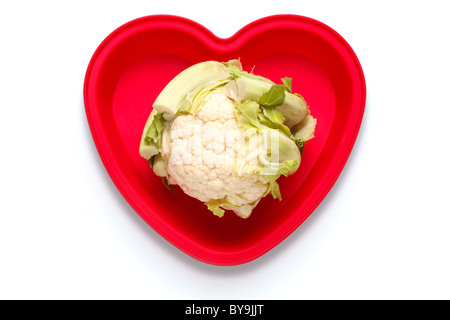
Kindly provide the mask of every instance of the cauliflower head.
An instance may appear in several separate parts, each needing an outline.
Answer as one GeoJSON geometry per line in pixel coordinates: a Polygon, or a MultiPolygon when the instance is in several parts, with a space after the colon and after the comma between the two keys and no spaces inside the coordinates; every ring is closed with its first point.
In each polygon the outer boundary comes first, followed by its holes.
{"type": "Polygon", "coordinates": [[[223,216],[225,210],[233,210],[240,218],[248,218],[261,199],[270,193],[276,198],[281,199],[279,187],[276,181],[281,175],[286,176],[293,173],[298,169],[305,141],[313,138],[316,121],[311,115],[304,99],[299,95],[291,94],[290,82],[283,81],[284,85],[277,85],[265,78],[243,71],[239,61],[233,60],[226,63],[211,61],[197,64],[185,70],[172,80],[160,94],[153,105],[154,109],[148,118],[141,140],[140,155],[148,160],[154,171],[168,186],[177,185],[188,195],[201,201],[217,216],[223,216]]]}
{"type": "Polygon", "coordinates": [[[237,168],[244,159],[244,154],[239,151],[244,149],[245,139],[236,119],[233,101],[220,90],[213,90],[208,94],[196,115],[187,114],[176,117],[164,133],[168,135],[167,142],[162,149],[163,156],[167,159],[167,171],[170,184],[178,185],[185,193],[206,203],[209,207],[213,208],[221,204],[228,209],[234,210],[240,217],[247,217],[262,197],[268,193],[269,187],[269,180],[255,171],[247,173],[238,174],[237,168]]]}

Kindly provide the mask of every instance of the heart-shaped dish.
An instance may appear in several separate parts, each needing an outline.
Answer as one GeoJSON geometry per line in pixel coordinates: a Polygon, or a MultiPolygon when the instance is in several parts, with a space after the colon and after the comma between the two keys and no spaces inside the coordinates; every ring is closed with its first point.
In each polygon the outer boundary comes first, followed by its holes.
{"type": "Polygon", "coordinates": [[[117,187],[136,212],[159,234],[182,251],[203,262],[218,265],[234,265],[248,262],[262,255],[277,245],[296,229],[314,210],[333,186],[348,158],[360,127],[365,105],[365,80],[359,61],[348,43],[334,30],[318,21],[297,15],[274,15],[252,22],[227,39],[219,38],[200,24],[178,16],[156,15],[140,18],[126,23],[111,33],[100,45],[92,57],[85,77],[84,98],[87,117],[95,144],[106,169],[117,187]],[[226,61],[239,57],[245,70],[267,77],[278,83],[281,77],[293,77],[293,90],[304,96],[318,122],[314,139],[307,142],[299,170],[292,176],[278,179],[283,198],[281,202],[268,196],[261,201],[248,219],[242,219],[228,211],[222,219],[210,213],[203,203],[186,195],[178,188],[175,193],[164,187],[159,177],[155,176],[147,163],[138,153],[141,134],[154,100],[166,84],[181,71],[195,63],[208,60],[226,61]]]}

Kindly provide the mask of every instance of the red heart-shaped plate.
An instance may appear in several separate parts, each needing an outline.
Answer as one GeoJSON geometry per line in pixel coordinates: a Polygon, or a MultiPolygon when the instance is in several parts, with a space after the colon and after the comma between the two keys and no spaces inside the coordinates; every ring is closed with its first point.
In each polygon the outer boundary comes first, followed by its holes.
{"type": "Polygon", "coordinates": [[[136,212],[157,232],[180,250],[203,262],[219,265],[233,265],[248,262],[267,252],[288,236],[312,213],[328,192],[338,177],[350,153],[360,127],[365,105],[365,80],[359,61],[348,43],[336,32],[321,22],[297,15],[278,15],[266,17],[249,24],[227,39],[219,38],[203,26],[185,18],[167,15],[153,15],[133,20],[113,31],[100,45],[92,57],[85,77],[84,98],[87,117],[95,144],[106,169],[117,187],[136,212]],[[318,120],[315,138],[307,142],[303,155],[301,167],[293,176],[278,179],[283,199],[278,201],[269,196],[262,200],[248,219],[242,219],[228,211],[222,219],[214,216],[203,203],[186,195],[179,189],[174,193],[163,186],[160,178],[155,176],[147,163],[138,153],[141,134],[155,98],[173,77],[192,64],[207,60],[227,61],[238,57],[246,70],[269,78],[278,83],[282,77],[293,77],[293,91],[302,94],[308,103],[312,113],[318,120]]]}

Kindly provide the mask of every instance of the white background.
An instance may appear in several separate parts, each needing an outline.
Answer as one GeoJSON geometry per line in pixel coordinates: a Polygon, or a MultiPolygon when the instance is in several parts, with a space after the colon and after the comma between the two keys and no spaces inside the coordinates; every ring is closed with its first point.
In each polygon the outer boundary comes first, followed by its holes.
{"type": "Polygon", "coordinates": [[[450,294],[450,150],[450,23],[446,1],[253,1],[108,1],[1,1],[0,9],[0,299],[450,299],[450,294]],[[228,37],[251,21],[271,14],[290,13],[308,16],[324,22],[343,35],[356,52],[364,69],[367,85],[367,106],[360,133],[348,162],[333,189],[309,219],[285,241],[261,258],[244,265],[229,267],[212,266],[194,260],[169,244],[143,222],[120,195],[104,169],[93,143],[85,117],[82,90],[85,70],[96,47],[111,31],[128,21],[145,15],[162,13],[175,14],[195,20],[222,37],[228,37]]]}

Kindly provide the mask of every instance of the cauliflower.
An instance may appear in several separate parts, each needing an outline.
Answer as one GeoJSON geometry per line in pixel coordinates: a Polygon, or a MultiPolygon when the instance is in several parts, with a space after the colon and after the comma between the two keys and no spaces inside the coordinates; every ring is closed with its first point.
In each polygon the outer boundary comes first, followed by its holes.
{"type": "Polygon", "coordinates": [[[200,63],[185,70],[172,80],[160,94],[153,105],[154,109],[147,122],[141,139],[140,150],[141,156],[147,159],[156,174],[162,177],[166,185],[177,185],[188,195],[205,203],[210,210],[218,216],[223,216],[225,210],[233,210],[240,218],[247,218],[260,200],[269,193],[281,200],[280,190],[276,180],[282,175],[286,176],[295,172],[300,165],[301,153],[305,141],[313,137],[316,121],[309,113],[309,109],[301,96],[292,94],[290,81],[282,78],[284,85],[277,85],[265,78],[242,71],[242,67],[237,59],[225,63],[211,61],[200,63]],[[295,132],[291,132],[291,128],[295,128],[295,132]]]}

